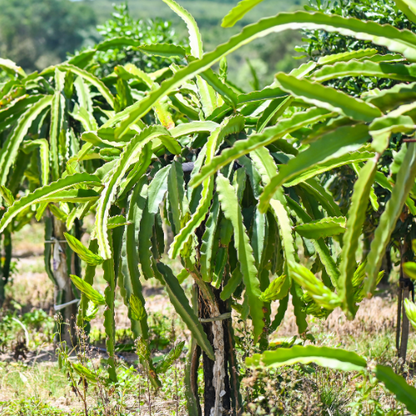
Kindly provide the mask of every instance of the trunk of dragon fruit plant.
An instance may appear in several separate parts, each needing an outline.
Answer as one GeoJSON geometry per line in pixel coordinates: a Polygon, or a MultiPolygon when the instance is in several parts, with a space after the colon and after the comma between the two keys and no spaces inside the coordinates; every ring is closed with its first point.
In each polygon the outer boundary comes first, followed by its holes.
{"type": "Polygon", "coordinates": [[[58,323],[57,333],[54,340],[55,344],[61,342],[65,342],[68,347],[74,346],[77,342],[76,327],[76,319],[78,306],[78,302],[75,296],[72,282],[70,278],[71,273],[79,275],[78,270],[78,260],[68,246],[64,236],[66,229],[65,224],[55,217],[49,218],[45,220],[50,223],[49,230],[51,232],[45,243],[45,265],[50,277],[55,283],[55,294],[54,298],[56,303],[55,309],[61,316],[60,323],[58,323]]]}

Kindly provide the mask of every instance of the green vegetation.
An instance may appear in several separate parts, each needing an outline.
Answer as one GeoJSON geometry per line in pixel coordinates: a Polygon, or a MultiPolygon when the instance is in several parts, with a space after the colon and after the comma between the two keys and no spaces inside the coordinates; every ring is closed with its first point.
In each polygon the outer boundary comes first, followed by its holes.
{"type": "MultiPolygon", "coordinates": [[[[155,20],[147,25],[133,21],[124,5],[115,10],[114,19],[100,28],[106,39],[39,73],[29,75],[9,59],[0,62],[9,79],[2,87],[2,150],[0,154],[0,192],[3,203],[0,218],[3,253],[0,300],[5,301],[4,288],[12,272],[12,237],[30,222],[42,220],[45,228],[44,268],[54,287],[55,329],[48,313],[5,311],[1,329],[4,349],[12,348],[16,359],[25,358],[29,346],[54,341],[58,363],[81,407],[72,411],[84,414],[128,414],[132,410],[152,414],[157,395],[174,403],[173,414],[292,414],[307,395],[313,398],[308,414],[368,414],[416,413],[416,394],[406,362],[409,322],[415,323],[415,305],[408,298],[416,263],[405,262],[407,251],[416,249],[400,224],[416,214],[415,199],[416,158],[414,96],[416,35],[398,23],[397,27],[344,16],[344,9],[288,12],[256,21],[206,54],[198,24],[190,12],[173,0],[162,0],[187,25],[188,41],[180,43],[155,20]],[[408,274],[407,286],[400,285],[398,324],[404,298],[402,334],[395,339],[401,361],[393,360],[392,348],[385,354],[380,346],[391,343],[391,324],[369,348],[367,329],[339,338],[337,344],[326,341],[326,331],[319,331],[320,322],[343,319],[353,321],[368,305],[383,277],[382,262],[394,240],[398,248],[401,283],[408,274]],[[252,89],[240,89],[229,68],[228,56],[256,40],[289,29],[304,29],[309,37],[309,60],[289,73],[278,72],[265,88],[252,64],[252,89]],[[167,294],[163,315],[176,313],[171,325],[152,309],[145,289],[152,285],[167,294]],[[290,317],[298,335],[279,340],[275,335],[290,317]],[[342,176],[342,169],[352,171],[353,187],[342,176]],[[334,34],[326,52],[323,31],[334,34]],[[324,386],[322,379],[336,373],[339,379],[324,386]],[[345,203],[337,205],[331,190],[344,196],[345,203]],[[122,303],[128,328],[119,326],[122,303]],[[133,352],[136,368],[122,355],[133,352]],[[31,333],[42,329],[43,336],[30,341],[31,333]]],[[[259,0],[243,0],[221,21],[224,28],[240,25],[259,0]]],[[[33,397],[4,404],[7,411],[33,409],[53,412],[38,390],[33,397]]],[[[382,13],[392,7],[406,27],[413,28],[404,16],[416,23],[414,4],[396,0],[399,11],[389,2],[382,13]]],[[[27,378],[19,369],[6,373],[29,386],[27,378]]],[[[348,15],[354,15],[356,3],[348,3],[348,15]]],[[[369,4],[360,12],[370,14],[369,4]]]]}
{"type": "MultiPolygon", "coordinates": [[[[172,33],[173,26],[182,41],[186,40],[186,28],[182,20],[165,5],[150,0],[132,1],[128,3],[127,13],[123,2],[110,0],[78,1],[63,0],[59,1],[41,0],[37,1],[27,0],[23,2],[10,1],[1,2],[2,8],[0,37],[2,58],[10,59],[28,71],[40,70],[64,60],[67,53],[71,54],[84,47],[89,47],[98,41],[116,36],[124,36],[134,26],[132,32],[137,34],[149,32],[141,40],[146,42],[146,37],[154,43],[170,41],[179,42],[172,33]],[[111,18],[114,13],[114,3],[116,7],[115,15],[111,18]],[[98,31],[94,28],[98,22],[98,31]]],[[[243,54],[238,52],[230,59],[229,66],[236,83],[242,88],[248,90],[247,78],[251,78],[250,63],[256,70],[262,85],[272,81],[272,73],[277,69],[287,71],[298,65],[297,61],[293,59],[295,46],[301,42],[301,35],[278,34],[247,46],[243,54]]],[[[302,3],[297,1],[275,4],[274,0],[267,0],[256,8],[233,29],[228,33],[220,28],[221,20],[234,2],[214,1],[186,1],[183,6],[188,8],[196,19],[203,35],[206,50],[211,50],[219,43],[224,42],[246,24],[253,22],[264,16],[276,14],[277,12],[301,7],[302,3]]],[[[120,50],[98,54],[100,76],[107,75],[112,68],[108,61],[128,62],[132,51],[120,50]]],[[[147,58],[140,54],[134,54],[138,60],[162,61],[156,57],[147,58]]]]}
{"type": "MultiPolygon", "coordinates": [[[[373,194],[377,198],[378,204],[372,203],[372,209],[367,210],[363,228],[364,238],[364,250],[369,251],[380,216],[384,209],[392,190],[388,185],[389,178],[396,178],[398,165],[394,161],[404,154],[406,146],[403,141],[408,136],[399,131],[392,131],[388,146],[377,162],[377,176],[373,194]]],[[[416,27],[408,17],[403,6],[392,1],[387,1],[374,3],[369,1],[348,1],[343,3],[342,7],[336,3],[329,3],[325,6],[318,3],[312,3],[310,9],[327,13],[352,17],[384,24],[389,24],[401,29],[407,29],[414,32],[416,27]]],[[[364,40],[358,41],[352,37],[315,30],[304,32],[308,44],[303,48],[298,48],[298,52],[304,52],[310,60],[331,62],[331,54],[357,52],[356,59],[360,59],[360,49],[370,47],[382,54],[388,53],[387,49],[364,40]]],[[[387,74],[388,71],[381,71],[375,76],[365,71],[350,77],[348,72],[359,68],[363,69],[363,65],[351,63],[347,72],[321,71],[319,79],[327,85],[356,96],[363,96],[375,90],[388,90],[396,86],[400,89],[400,79],[387,74]]],[[[387,245],[381,268],[385,271],[383,281],[387,283],[393,267],[394,258],[400,259],[401,263],[414,259],[412,240],[415,234],[414,225],[415,210],[405,205],[387,245]]],[[[331,172],[332,180],[329,188],[336,199],[342,211],[346,213],[350,206],[353,187],[359,169],[353,166],[344,166],[331,172]]],[[[404,314],[402,323],[397,326],[397,339],[396,344],[400,354],[405,360],[407,347],[409,322],[404,314]]],[[[413,284],[401,269],[399,283],[398,308],[403,309],[403,299],[408,297],[413,284]]],[[[344,65],[340,63],[338,70],[344,65]]]]}
{"type": "Polygon", "coordinates": [[[68,52],[73,52],[90,39],[91,43],[98,37],[92,32],[97,21],[93,10],[88,2],[77,2],[54,0],[35,1],[31,0],[5,0],[0,2],[1,11],[0,20],[0,51],[2,58],[7,58],[17,62],[21,66],[29,71],[40,70],[50,65],[64,60],[68,52]]]}
{"type": "MultiPolygon", "coordinates": [[[[143,44],[153,44],[157,43],[168,44],[179,44],[179,41],[172,27],[171,22],[159,18],[153,19],[140,19],[136,20],[131,17],[127,3],[123,3],[118,6],[114,6],[113,19],[107,21],[103,24],[97,27],[99,33],[104,40],[109,40],[118,37],[127,37],[143,44]]],[[[94,69],[94,73],[100,77],[110,75],[113,71],[116,65],[124,65],[128,63],[132,63],[146,72],[151,73],[168,66],[173,63],[179,63],[178,59],[170,59],[166,57],[150,56],[136,50],[123,48],[116,48],[105,51],[101,51],[96,54],[93,61],[89,66],[94,69]]]]}

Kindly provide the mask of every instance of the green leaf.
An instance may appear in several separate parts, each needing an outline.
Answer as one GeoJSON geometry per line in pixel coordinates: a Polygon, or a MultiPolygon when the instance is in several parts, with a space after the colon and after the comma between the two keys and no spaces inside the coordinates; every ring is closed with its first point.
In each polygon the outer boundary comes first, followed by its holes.
{"type": "Polygon", "coordinates": [[[238,161],[245,169],[249,179],[253,193],[255,198],[258,199],[260,195],[262,190],[261,183],[261,177],[259,173],[253,163],[252,160],[245,156],[243,156],[238,159],[238,161]]]}
{"type": "Polygon", "coordinates": [[[223,97],[224,101],[228,103],[231,107],[236,108],[238,103],[238,97],[236,93],[229,87],[219,79],[218,75],[214,73],[210,68],[201,74],[201,78],[202,78],[216,91],[223,97]]]}
{"type": "Polygon", "coordinates": [[[108,372],[110,381],[115,382],[117,381],[117,376],[115,358],[115,337],[116,333],[115,322],[115,293],[116,283],[115,268],[112,246],[111,242],[110,249],[111,258],[106,260],[105,260],[102,265],[104,273],[103,277],[107,284],[104,294],[106,307],[104,311],[104,327],[106,335],[106,342],[107,352],[109,357],[107,361],[108,367],[108,372]]]}
{"type": "MultiPolygon", "coordinates": [[[[277,190],[284,184],[303,172],[311,168],[315,168],[321,162],[341,157],[350,151],[355,150],[360,147],[369,139],[368,126],[360,124],[355,126],[345,126],[327,134],[317,141],[311,144],[309,148],[299,154],[285,165],[281,165],[278,174],[272,178],[269,184],[265,188],[263,193],[260,198],[260,203],[259,208],[262,213],[266,211],[269,201],[277,190]]],[[[345,164],[349,163],[345,160],[345,164]]]]}
{"type": "MultiPolygon", "coordinates": [[[[138,248],[138,239],[141,232],[141,221],[147,200],[147,179],[144,175],[138,182],[130,196],[127,217],[128,223],[126,227],[121,250],[122,263],[119,278],[119,286],[128,310],[128,315],[131,321],[131,326],[134,336],[142,342],[147,344],[149,337],[148,325],[142,286],[140,279],[138,248]]],[[[156,374],[153,364],[150,359],[144,358],[140,356],[141,364],[147,369],[150,380],[152,384],[156,389],[162,386],[156,374]]]]}
{"type": "MultiPolygon", "coordinates": [[[[83,327],[85,323],[84,321],[88,320],[88,314],[93,320],[94,310],[96,315],[98,311],[98,307],[94,305],[92,312],[89,307],[89,300],[87,296],[82,293],[81,296],[81,300],[79,305],[79,309],[77,319],[77,324],[79,327],[83,327]]],[[[94,278],[96,271],[96,266],[86,265],[85,272],[83,281],[88,284],[92,286],[94,278]]],[[[98,245],[95,239],[90,239],[89,250],[96,254],[98,250],[98,245]]],[[[46,258],[44,262],[48,261],[46,258]]]]}
{"type": "Polygon", "coordinates": [[[124,277],[127,295],[130,307],[129,312],[131,315],[135,314],[134,318],[139,322],[140,330],[140,334],[146,341],[148,338],[148,330],[147,317],[145,309],[145,301],[143,294],[142,286],[140,280],[138,248],[138,240],[141,229],[140,227],[147,196],[147,177],[142,177],[136,185],[130,197],[127,217],[128,223],[125,230],[125,234],[121,253],[123,261],[121,271],[124,277]],[[138,313],[139,305],[142,312],[138,313]]]}
{"type": "Polygon", "coordinates": [[[139,263],[140,269],[145,279],[148,279],[154,277],[153,262],[153,254],[151,249],[152,247],[152,241],[153,231],[155,220],[155,214],[150,213],[148,209],[148,205],[147,194],[148,188],[143,189],[143,197],[146,198],[146,203],[143,207],[143,211],[142,216],[140,223],[139,242],[138,246],[139,246],[138,254],[139,256],[139,263]]]}
{"type": "Polygon", "coordinates": [[[87,189],[71,189],[69,190],[64,190],[50,194],[40,199],[39,202],[45,203],[52,202],[71,202],[73,203],[78,202],[82,203],[85,202],[94,201],[99,198],[99,194],[93,190],[87,189]]]}
{"type": "Polygon", "coordinates": [[[410,143],[406,154],[397,176],[395,185],[391,193],[391,197],[387,203],[384,211],[380,218],[378,227],[375,232],[368,257],[366,269],[368,277],[365,283],[365,289],[367,294],[371,294],[374,290],[378,274],[385,251],[396,223],[399,217],[402,212],[403,206],[412,187],[416,176],[416,143],[410,143]]]}
{"type": "Polygon", "coordinates": [[[113,229],[122,226],[131,224],[125,219],[125,217],[121,215],[120,215],[112,217],[111,216],[108,220],[108,229],[113,229]]]}
{"type": "Polygon", "coordinates": [[[101,264],[104,260],[99,256],[91,251],[87,248],[75,237],[68,233],[64,233],[65,238],[68,244],[73,251],[78,255],[80,259],[84,261],[89,265],[95,266],[101,264]]]}
{"type": "Polygon", "coordinates": [[[87,298],[88,306],[83,317],[82,316],[82,321],[85,325],[85,322],[91,322],[96,316],[98,312],[98,306],[94,305],[93,303],[89,303],[87,298]]]}
{"type": "Polygon", "coordinates": [[[120,138],[126,134],[134,124],[146,114],[158,100],[186,81],[220,61],[224,57],[251,41],[274,32],[278,32],[288,29],[306,29],[317,30],[321,29],[332,32],[337,32],[347,36],[352,36],[358,39],[369,40],[378,45],[387,47],[390,51],[402,53],[410,60],[416,60],[416,35],[408,31],[401,31],[389,25],[380,25],[374,22],[364,22],[357,19],[350,19],[337,16],[329,16],[323,13],[294,12],[296,13],[281,13],[277,16],[264,19],[252,25],[247,26],[240,34],[233,36],[230,40],[213,51],[204,55],[201,59],[192,62],[187,66],[179,70],[169,79],[162,83],[159,89],[155,90],[145,98],[122,111],[108,123],[103,124],[104,128],[109,127],[122,120],[122,122],[115,135],[120,138]]]}
{"type": "Polygon", "coordinates": [[[197,76],[197,83],[199,98],[205,117],[207,118],[211,116],[217,106],[217,101],[214,89],[200,76],[197,76]]]}
{"type": "Polygon", "coordinates": [[[138,161],[146,144],[159,136],[169,134],[164,127],[155,125],[147,128],[137,135],[128,143],[119,159],[113,168],[109,177],[106,181],[104,189],[98,202],[97,209],[95,231],[100,249],[100,255],[105,259],[109,259],[111,255],[109,245],[107,233],[107,222],[111,205],[115,198],[118,188],[123,180],[126,173],[130,166],[138,161]]]}
{"type": "Polygon", "coordinates": [[[236,267],[232,273],[232,274],[226,285],[223,288],[220,295],[220,298],[224,301],[230,298],[235,291],[241,283],[243,277],[241,272],[240,267],[236,267]]]}
{"type": "Polygon", "coordinates": [[[314,179],[310,179],[305,182],[300,183],[300,187],[304,190],[318,202],[325,209],[329,216],[343,216],[338,206],[335,202],[333,196],[320,184],[318,180],[314,179]]]}
{"type": "Polygon", "coordinates": [[[406,298],[404,300],[404,306],[406,314],[410,322],[414,329],[416,329],[416,306],[413,302],[406,298]]]}
{"type": "Polygon", "coordinates": [[[339,296],[341,297],[344,308],[354,315],[355,313],[354,309],[355,304],[354,300],[353,281],[354,271],[356,267],[356,254],[359,247],[359,243],[362,233],[362,229],[366,216],[370,193],[377,169],[377,164],[378,156],[367,162],[364,168],[360,170],[354,189],[348,214],[348,218],[346,226],[346,231],[343,237],[343,247],[341,255],[340,274],[338,289],[339,296]]]}
{"type": "MultiPolygon", "coordinates": [[[[390,190],[388,191],[392,192],[394,183],[392,179],[393,178],[388,178],[381,172],[376,172],[375,178],[375,182],[380,186],[385,189],[390,190]]],[[[408,196],[405,203],[408,207],[410,212],[412,213],[414,208],[414,203],[412,199],[408,196]]]]}
{"type": "Polygon", "coordinates": [[[206,163],[202,168],[200,173],[193,176],[188,186],[195,188],[207,178],[234,160],[239,158],[259,148],[270,144],[287,134],[307,125],[318,122],[332,115],[325,110],[315,108],[305,112],[296,113],[292,118],[281,120],[276,127],[271,127],[266,129],[260,134],[251,135],[247,140],[240,140],[235,143],[233,147],[224,150],[220,155],[213,158],[210,163],[206,163]]]}
{"type": "Polygon", "coordinates": [[[330,237],[341,234],[345,232],[345,223],[346,221],[344,217],[325,217],[325,218],[318,220],[311,221],[306,224],[302,224],[295,227],[295,231],[305,238],[314,239],[325,238],[330,237]]]}
{"type": "Polygon", "coordinates": [[[166,284],[166,288],[170,299],[176,311],[181,317],[188,328],[197,341],[202,350],[204,351],[211,360],[214,360],[214,353],[211,345],[197,317],[189,304],[189,302],[182,288],[179,284],[171,269],[163,263],[158,263],[157,267],[163,278],[166,284]]]}
{"type": "Polygon", "coordinates": [[[402,115],[396,115],[396,111],[400,111],[400,106],[398,109],[391,112],[387,116],[375,119],[369,126],[370,132],[373,139],[372,144],[372,148],[379,153],[383,153],[388,146],[390,137],[392,133],[410,133],[416,129],[415,123],[410,116],[402,115]]]}
{"type": "Polygon", "coordinates": [[[168,199],[169,203],[171,220],[170,220],[172,229],[175,234],[179,233],[182,227],[182,222],[184,217],[188,210],[187,204],[187,200],[185,196],[184,181],[184,175],[183,171],[182,164],[175,160],[174,160],[171,167],[169,175],[168,184],[168,199]]]}
{"type": "MultiPolygon", "coordinates": [[[[61,175],[60,157],[62,157],[62,153],[60,147],[60,137],[64,121],[65,109],[65,98],[59,89],[54,93],[51,105],[51,113],[49,134],[49,138],[51,150],[51,177],[53,181],[58,180],[61,175]]],[[[62,78],[63,73],[56,69],[55,74],[56,83],[59,84],[59,78],[62,78]]]]}
{"type": "Polygon", "coordinates": [[[253,80],[251,84],[253,88],[253,89],[258,90],[260,89],[260,84],[259,79],[257,75],[256,71],[251,63],[249,59],[246,59],[248,65],[252,76],[253,80]]]}
{"type": "MultiPolygon", "coordinates": [[[[283,203],[279,200],[272,199],[270,203],[271,210],[276,219],[276,221],[279,226],[280,234],[282,241],[286,262],[286,265],[296,262],[295,255],[295,243],[294,238],[292,232],[291,222],[283,200],[283,203]]],[[[288,276],[290,279],[290,270],[288,270],[288,276]]]]}
{"type": "MultiPolygon", "coordinates": [[[[191,106],[189,102],[179,93],[169,93],[169,97],[171,101],[173,106],[181,113],[186,116],[191,120],[199,120],[200,117],[199,108],[191,106]]],[[[184,126],[189,123],[185,123],[178,126],[184,126]]]]}
{"type": "Polygon", "coordinates": [[[397,400],[403,403],[411,414],[416,414],[416,389],[406,383],[406,381],[402,376],[396,375],[390,367],[381,365],[377,365],[375,371],[375,375],[379,381],[383,382],[388,390],[396,396],[397,400]]]}
{"type": "Polygon", "coordinates": [[[12,61],[8,59],[6,59],[0,58],[0,68],[1,68],[6,72],[13,75],[17,75],[20,77],[26,77],[26,73],[25,72],[22,68],[12,61]]]}
{"type": "Polygon", "coordinates": [[[218,243],[215,237],[220,213],[218,197],[216,194],[214,197],[210,211],[210,213],[205,225],[205,231],[202,237],[202,242],[200,252],[200,269],[203,280],[207,282],[212,282],[212,257],[214,246],[218,243]]]}
{"type": "Polygon", "coordinates": [[[56,68],[63,71],[70,71],[75,74],[81,77],[96,88],[104,98],[111,107],[114,108],[114,98],[110,91],[102,81],[93,75],[89,72],[72,65],[68,64],[59,64],[56,68]]]}
{"type": "MultiPolygon", "coordinates": [[[[176,258],[190,237],[205,218],[208,213],[209,207],[211,205],[214,186],[213,178],[209,177],[203,182],[203,188],[197,209],[189,220],[179,233],[175,237],[170,249],[169,254],[171,258],[176,258]]],[[[244,116],[238,115],[233,117],[225,119],[221,125],[211,134],[206,145],[206,156],[205,163],[208,164],[212,161],[217,149],[221,144],[225,136],[231,134],[239,132],[244,128],[244,116]]]]}
{"type": "Polygon", "coordinates": [[[5,142],[3,143],[0,154],[0,185],[6,185],[10,169],[17,157],[19,148],[29,129],[35,119],[51,104],[53,97],[51,96],[45,96],[35,103],[25,112],[22,115],[19,119],[16,127],[7,138],[5,142]]]}
{"type": "Polygon", "coordinates": [[[168,354],[164,357],[163,361],[159,362],[157,366],[156,367],[156,371],[158,374],[162,374],[166,372],[180,356],[184,347],[185,343],[185,341],[181,341],[183,342],[178,343],[175,347],[170,350],[168,354]]]}
{"type": "Polygon", "coordinates": [[[264,0],[242,0],[223,18],[221,26],[225,28],[232,27],[236,24],[235,23],[242,19],[246,13],[247,13],[252,9],[258,4],[264,0]]]}
{"type": "Polygon", "coordinates": [[[269,100],[279,98],[288,98],[288,94],[279,88],[273,87],[267,87],[262,90],[250,92],[251,93],[240,94],[238,97],[238,101],[239,105],[244,105],[248,103],[254,103],[260,101],[269,100]]]}
{"type": "Polygon", "coordinates": [[[313,80],[319,82],[324,82],[334,78],[367,76],[371,77],[382,78],[404,81],[415,81],[416,77],[416,65],[414,64],[406,65],[402,63],[392,63],[364,61],[358,61],[352,60],[352,61],[336,63],[334,66],[325,66],[313,74],[313,80]]]}
{"type": "Polygon", "coordinates": [[[103,296],[88,283],[84,280],[75,275],[70,275],[70,277],[74,285],[91,301],[96,305],[103,305],[105,304],[105,300],[103,296]]]}
{"type": "Polygon", "coordinates": [[[126,178],[120,185],[118,196],[117,194],[118,199],[122,200],[126,197],[128,193],[135,185],[147,170],[151,163],[153,154],[151,148],[153,143],[147,143],[142,150],[140,158],[138,163],[134,164],[132,169],[128,174],[126,178]]]}
{"type": "Polygon", "coordinates": [[[289,348],[280,348],[275,351],[265,351],[262,355],[256,354],[251,358],[246,359],[247,366],[255,366],[278,367],[286,365],[292,365],[298,363],[306,364],[313,363],[328,368],[344,371],[361,371],[365,369],[367,365],[366,360],[355,353],[342,349],[336,348],[309,346],[296,346],[289,348]]]}
{"type": "Polygon", "coordinates": [[[111,141],[104,139],[100,137],[94,132],[88,131],[89,132],[84,132],[81,137],[82,140],[86,142],[90,143],[96,147],[103,148],[111,148],[109,149],[118,148],[122,149],[125,145],[125,142],[119,142],[111,141]]]}
{"type": "Polygon", "coordinates": [[[158,212],[160,203],[161,203],[167,191],[168,187],[168,179],[171,168],[171,165],[168,165],[158,171],[149,186],[148,191],[148,210],[151,214],[155,214],[158,212]]]}
{"type": "Polygon", "coordinates": [[[73,116],[79,120],[83,125],[86,130],[97,130],[98,126],[93,114],[94,110],[93,105],[92,96],[89,85],[87,85],[84,79],[79,75],[74,82],[74,87],[75,87],[78,98],[79,107],[77,112],[76,111],[78,107],[74,106],[74,109],[73,116]],[[74,113],[77,113],[76,117],[74,113]]]}
{"type": "Polygon", "coordinates": [[[256,127],[257,133],[261,133],[273,119],[275,119],[284,113],[285,110],[289,107],[293,100],[293,97],[280,97],[272,100],[267,108],[259,119],[256,127]]]}
{"type": "Polygon", "coordinates": [[[192,122],[184,123],[177,126],[169,130],[170,134],[175,138],[192,134],[196,134],[200,132],[207,132],[211,133],[220,126],[218,124],[211,121],[194,121],[192,122]]]}
{"type": "Polygon", "coordinates": [[[416,280],[416,263],[412,262],[407,262],[403,264],[403,270],[405,274],[413,280],[416,280]]]}
{"type": "Polygon", "coordinates": [[[74,369],[79,375],[79,376],[83,377],[90,383],[94,385],[98,383],[99,381],[99,377],[90,370],[81,364],[77,363],[71,363],[71,364],[74,369]]]}
{"type": "Polygon", "coordinates": [[[261,147],[252,152],[250,152],[250,156],[253,163],[257,170],[261,176],[262,182],[267,185],[278,170],[278,168],[274,159],[267,147],[261,147]]]}
{"type": "Polygon", "coordinates": [[[54,217],[60,221],[65,222],[67,221],[68,217],[68,216],[65,212],[55,205],[53,204],[48,204],[43,202],[40,206],[37,211],[36,217],[35,217],[37,221],[40,221],[44,213],[44,209],[45,211],[47,206],[54,217]]]}
{"type": "Polygon", "coordinates": [[[186,50],[182,47],[177,45],[169,44],[163,44],[157,43],[159,44],[140,44],[140,46],[137,46],[137,50],[141,51],[147,54],[152,55],[171,58],[172,57],[185,58],[187,55],[186,50]]]}
{"type": "Polygon", "coordinates": [[[389,89],[384,89],[380,91],[375,95],[372,95],[367,98],[367,101],[371,103],[377,107],[384,112],[388,110],[392,109],[404,104],[410,104],[414,102],[416,98],[416,83],[406,83],[402,84],[398,84],[393,87],[389,89]]]}
{"type": "Polygon", "coordinates": [[[91,61],[94,57],[96,53],[96,49],[92,50],[88,49],[77,54],[70,59],[69,58],[68,63],[77,67],[81,68],[85,68],[91,61]]]}
{"type": "MultiPolygon", "coordinates": [[[[362,50],[344,52],[328,55],[322,56],[318,59],[317,64],[320,65],[327,65],[343,61],[350,61],[354,59],[358,59],[372,56],[378,53],[377,49],[360,49],[362,50]]],[[[316,74],[321,71],[316,71],[313,76],[316,80],[316,74]]]]}
{"type": "Polygon", "coordinates": [[[352,281],[352,288],[356,288],[360,286],[362,283],[365,277],[365,269],[366,261],[365,261],[361,263],[354,272],[353,274],[352,281]]]}
{"type": "Polygon", "coordinates": [[[253,253],[256,263],[257,269],[262,262],[264,249],[268,242],[266,241],[268,230],[266,215],[260,213],[256,208],[254,215],[253,223],[252,227],[251,244],[253,248],[253,253]]]}
{"type": "Polygon", "coordinates": [[[219,173],[216,182],[218,195],[222,210],[226,218],[230,220],[233,226],[234,232],[234,239],[241,272],[242,273],[254,329],[253,336],[256,343],[261,334],[264,326],[263,317],[263,309],[262,311],[263,302],[259,299],[261,294],[259,281],[257,277],[257,271],[253,254],[243,221],[241,210],[235,190],[224,176],[219,173]]]}
{"type": "Polygon", "coordinates": [[[40,161],[41,167],[41,179],[42,185],[47,185],[49,182],[49,162],[50,164],[49,155],[49,145],[47,139],[38,139],[32,140],[24,143],[24,151],[29,151],[35,148],[39,148],[40,161]]]}
{"type": "Polygon", "coordinates": [[[313,273],[305,267],[299,264],[293,262],[288,265],[291,271],[291,276],[312,298],[319,306],[332,311],[332,310],[341,305],[341,299],[337,295],[324,285],[322,281],[315,277],[313,273]]]}
{"type": "Polygon", "coordinates": [[[59,180],[41,188],[36,189],[35,191],[15,201],[14,203],[3,216],[0,222],[0,233],[4,231],[8,224],[20,213],[32,205],[53,197],[58,199],[60,193],[67,188],[80,184],[88,184],[100,187],[101,183],[97,176],[84,173],[76,173],[76,174],[59,179],[59,180]]]}
{"type": "Polygon", "coordinates": [[[403,12],[408,18],[411,22],[416,23],[416,1],[414,0],[394,0],[395,3],[399,10],[403,12]]]}
{"type": "Polygon", "coordinates": [[[163,0],[185,23],[187,27],[189,34],[189,42],[191,50],[191,54],[197,58],[201,58],[203,54],[203,48],[201,36],[196,22],[192,15],[175,1],[173,0],[163,0]]]}
{"type": "Polygon", "coordinates": [[[140,299],[140,298],[134,295],[131,295],[130,298],[129,303],[131,308],[132,314],[134,319],[138,321],[142,320],[147,317],[146,311],[145,311],[143,303],[140,299]]]}
{"type": "Polygon", "coordinates": [[[286,280],[286,275],[281,275],[273,280],[264,292],[261,293],[260,299],[265,302],[269,302],[281,299],[282,298],[281,294],[281,290],[286,280]]]}
{"type": "MultiPolygon", "coordinates": [[[[320,258],[321,261],[324,266],[326,271],[330,278],[333,286],[337,288],[338,284],[339,274],[338,267],[332,257],[328,247],[322,238],[317,240],[312,240],[313,245],[320,258]]],[[[312,221],[312,219],[304,210],[299,204],[294,201],[289,197],[287,197],[288,205],[304,223],[308,223],[312,221]]]]}
{"type": "Polygon", "coordinates": [[[280,87],[284,90],[301,99],[308,103],[336,112],[359,121],[370,122],[375,118],[381,116],[380,110],[374,106],[360,99],[354,98],[346,94],[331,87],[327,87],[315,82],[304,79],[299,79],[293,76],[280,73],[275,75],[280,87]]]}
{"type": "Polygon", "coordinates": [[[129,46],[131,46],[138,47],[142,45],[142,41],[129,37],[117,37],[105,40],[97,45],[96,50],[99,51],[106,51],[111,49],[122,48],[129,46]]]}
{"type": "Polygon", "coordinates": [[[374,156],[375,153],[364,150],[350,151],[349,152],[347,147],[332,155],[335,157],[329,157],[322,162],[312,166],[295,175],[292,179],[285,184],[286,187],[290,187],[299,184],[325,172],[327,172],[342,166],[366,161],[374,156]],[[336,157],[338,153],[340,156],[336,157]]]}
{"type": "MultiPolygon", "coordinates": [[[[160,87],[159,85],[151,79],[149,75],[133,64],[129,63],[122,67],[117,67],[115,72],[119,73],[125,72],[130,75],[142,81],[147,85],[150,90],[154,90],[160,87]]],[[[165,102],[160,101],[155,103],[153,107],[158,118],[161,124],[165,127],[169,129],[175,126],[171,115],[165,102]]]]}
{"type": "Polygon", "coordinates": [[[1,196],[4,200],[6,206],[8,207],[12,206],[15,201],[15,199],[11,191],[4,186],[0,185],[0,194],[1,196]]]}
{"type": "Polygon", "coordinates": [[[283,320],[288,307],[289,298],[289,294],[286,294],[288,295],[279,301],[279,306],[277,312],[273,321],[271,324],[270,329],[271,333],[273,333],[279,327],[283,320]]]}

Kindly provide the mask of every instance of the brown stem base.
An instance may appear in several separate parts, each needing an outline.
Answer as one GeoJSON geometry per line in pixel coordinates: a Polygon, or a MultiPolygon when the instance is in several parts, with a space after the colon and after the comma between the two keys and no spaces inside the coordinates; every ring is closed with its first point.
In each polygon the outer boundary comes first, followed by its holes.
{"type": "MultiPolygon", "coordinates": [[[[202,324],[208,338],[214,349],[216,358],[215,362],[210,359],[203,352],[204,387],[204,414],[216,416],[233,414],[237,416],[236,409],[232,407],[233,399],[233,395],[230,384],[230,378],[235,381],[235,374],[230,374],[230,370],[236,367],[233,341],[231,342],[233,334],[230,332],[231,324],[230,318],[222,321],[208,322],[202,324]]],[[[208,305],[205,299],[199,296],[198,300],[199,318],[212,318],[214,314],[223,314],[230,311],[227,303],[223,301],[219,298],[219,291],[214,290],[216,305],[208,305]]]]}

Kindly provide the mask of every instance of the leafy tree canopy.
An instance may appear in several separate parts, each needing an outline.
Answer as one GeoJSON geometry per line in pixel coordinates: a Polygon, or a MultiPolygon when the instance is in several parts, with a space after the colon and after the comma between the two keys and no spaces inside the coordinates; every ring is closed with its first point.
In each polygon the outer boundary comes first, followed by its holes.
{"type": "Polygon", "coordinates": [[[27,70],[31,71],[41,69],[65,59],[68,52],[72,52],[81,47],[88,37],[92,35],[91,29],[96,24],[95,13],[89,4],[84,2],[74,2],[67,0],[0,0],[0,53],[3,58],[11,59],[27,70]]]}
{"type": "MultiPolygon", "coordinates": [[[[171,22],[159,18],[153,19],[135,19],[131,17],[129,10],[128,3],[123,3],[120,5],[114,5],[114,11],[111,18],[101,25],[96,27],[103,40],[107,40],[119,37],[124,37],[133,39],[138,41],[142,44],[156,44],[160,43],[167,44],[179,44],[179,41],[172,26],[171,22]]],[[[97,53],[93,64],[95,67],[95,74],[99,76],[106,76],[113,72],[115,66],[132,63],[146,72],[153,72],[163,67],[167,67],[176,60],[170,58],[149,55],[132,48],[115,47],[115,48],[97,53]]]]}

